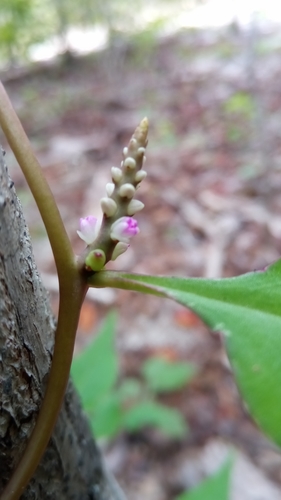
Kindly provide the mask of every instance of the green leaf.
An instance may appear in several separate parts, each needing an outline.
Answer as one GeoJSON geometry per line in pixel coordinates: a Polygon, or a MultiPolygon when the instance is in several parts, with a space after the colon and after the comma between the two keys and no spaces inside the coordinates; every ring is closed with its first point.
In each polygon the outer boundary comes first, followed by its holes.
{"type": "Polygon", "coordinates": [[[117,389],[118,394],[121,401],[126,403],[127,402],[131,400],[137,399],[142,397],[143,387],[140,382],[136,379],[132,378],[126,378],[120,385],[117,389]]]}
{"type": "Polygon", "coordinates": [[[146,381],[150,389],[155,392],[167,392],[176,390],[182,387],[193,377],[195,370],[193,366],[189,364],[180,362],[172,363],[158,357],[154,357],[147,360],[143,365],[141,370],[146,381]]]}
{"type": "Polygon", "coordinates": [[[130,431],[136,431],[144,427],[156,427],[166,435],[175,438],[181,438],[187,433],[187,427],[183,417],[177,410],[169,408],[154,401],[143,401],[129,409],[124,416],[124,426],[130,431]]]}
{"type": "Polygon", "coordinates": [[[89,346],[85,349],[83,353],[79,355],[74,359],[71,370],[72,377],[81,397],[83,405],[86,411],[90,411],[94,409],[98,402],[105,395],[112,389],[116,381],[118,372],[118,365],[117,356],[115,352],[114,345],[116,314],[110,313],[106,318],[98,335],[89,346]]]}
{"type": "Polygon", "coordinates": [[[233,459],[228,459],[218,472],[201,483],[195,488],[192,491],[184,493],[177,497],[176,500],[229,500],[230,496],[229,493],[229,489],[230,477],[233,459]]]}
{"type": "Polygon", "coordinates": [[[112,272],[97,273],[96,286],[114,286],[170,298],[194,310],[213,330],[223,332],[225,336],[227,350],[239,388],[252,414],[262,428],[277,444],[281,445],[281,289],[281,259],[265,270],[247,274],[234,278],[214,280],[190,278],[192,279],[146,276],[112,272]]]}
{"type": "Polygon", "coordinates": [[[95,409],[93,417],[91,419],[91,424],[94,434],[96,438],[103,437],[114,437],[122,429],[123,425],[123,412],[121,407],[120,400],[119,396],[111,392],[106,396],[105,396],[95,409]]]}

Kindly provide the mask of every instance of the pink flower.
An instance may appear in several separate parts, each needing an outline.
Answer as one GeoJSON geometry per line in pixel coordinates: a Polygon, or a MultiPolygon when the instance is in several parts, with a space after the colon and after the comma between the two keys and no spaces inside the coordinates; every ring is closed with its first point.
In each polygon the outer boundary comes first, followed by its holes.
{"type": "Polygon", "coordinates": [[[77,230],[77,233],[81,239],[85,241],[88,245],[92,243],[93,243],[97,236],[98,231],[97,224],[98,219],[93,216],[88,216],[84,218],[80,218],[80,230],[77,230]]]}
{"type": "Polygon", "coordinates": [[[134,236],[139,233],[138,225],[136,220],[131,217],[124,216],[120,218],[113,223],[111,227],[111,231],[110,235],[112,240],[127,243],[129,243],[130,238],[134,236]]]}

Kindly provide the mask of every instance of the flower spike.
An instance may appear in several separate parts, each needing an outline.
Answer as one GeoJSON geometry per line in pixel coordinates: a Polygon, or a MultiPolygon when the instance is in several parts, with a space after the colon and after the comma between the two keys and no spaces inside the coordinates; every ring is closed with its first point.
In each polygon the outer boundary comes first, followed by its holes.
{"type": "Polygon", "coordinates": [[[145,117],[136,129],[127,147],[123,147],[123,158],[120,167],[111,167],[111,182],[107,183],[106,188],[107,197],[103,197],[100,202],[103,213],[103,217],[99,233],[96,234],[97,221],[95,217],[89,216],[80,220],[80,229],[77,233],[88,245],[82,257],[86,271],[99,271],[108,261],[113,260],[126,251],[129,246],[129,242],[131,238],[139,233],[139,229],[137,221],[131,217],[145,206],[141,201],[134,199],[135,193],[141,182],[146,177],[147,173],[141,169],[145,158],[145,150],[147,145],[148,121],[145,117]]]}

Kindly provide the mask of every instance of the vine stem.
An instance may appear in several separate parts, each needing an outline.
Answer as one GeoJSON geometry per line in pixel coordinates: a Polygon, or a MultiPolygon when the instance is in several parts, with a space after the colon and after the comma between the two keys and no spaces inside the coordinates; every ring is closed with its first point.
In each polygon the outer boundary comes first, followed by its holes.
{"type": "Polygon", "coordinates": [[[62,403],[68,381],[77,327],[81,306],[88,287],[85,278],[79,270],[72,248],[54,198],[21,124],[15,112],[3,86],[0,81],[0,123],[8,141],[22,170],[37,204],[47,232],[53,252],[58,274],[59,282],[60,299],[58,319],[52,363],[46,390],[36,423],[30,437],[26,448],[10,480],[1,496],[1,500],[18,500],[35,471],[41,459],[53,431],[62,403]]]}
{"type": "Polygon", "coordinates": [[[46,229],[55,259],[59,279],[63,280],[65,271],[72,267],[74,262],[74,257],[71,245],[53,195],[47,182],[44,176],[40,165],[33,151],[28,138],[4,88],[0,81],[0,124],[14,154],[21,168],[36,202],[46,229]]]}

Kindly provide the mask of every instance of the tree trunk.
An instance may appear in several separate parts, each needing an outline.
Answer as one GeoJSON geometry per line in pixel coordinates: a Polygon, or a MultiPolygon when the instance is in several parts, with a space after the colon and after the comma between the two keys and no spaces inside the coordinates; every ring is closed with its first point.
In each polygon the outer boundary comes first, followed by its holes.
{"type": "MultiPolygon", "coordinates": [[[[53,351],[55,322],[51,313],[47,294],[42,285],[33,257],[31,243],[20,205],[3,159],[3,152],[0,150],[0,492],[5,486],[24,450],[38,413],[45,389],[53,351]]],[[[72,384],[69,382],[60,416],[47,449],[33,478],[21,498],[25,500],[37,499],[68,500],[124,500],[124,496],[114,479],[107,473],[72,384]]]]}

